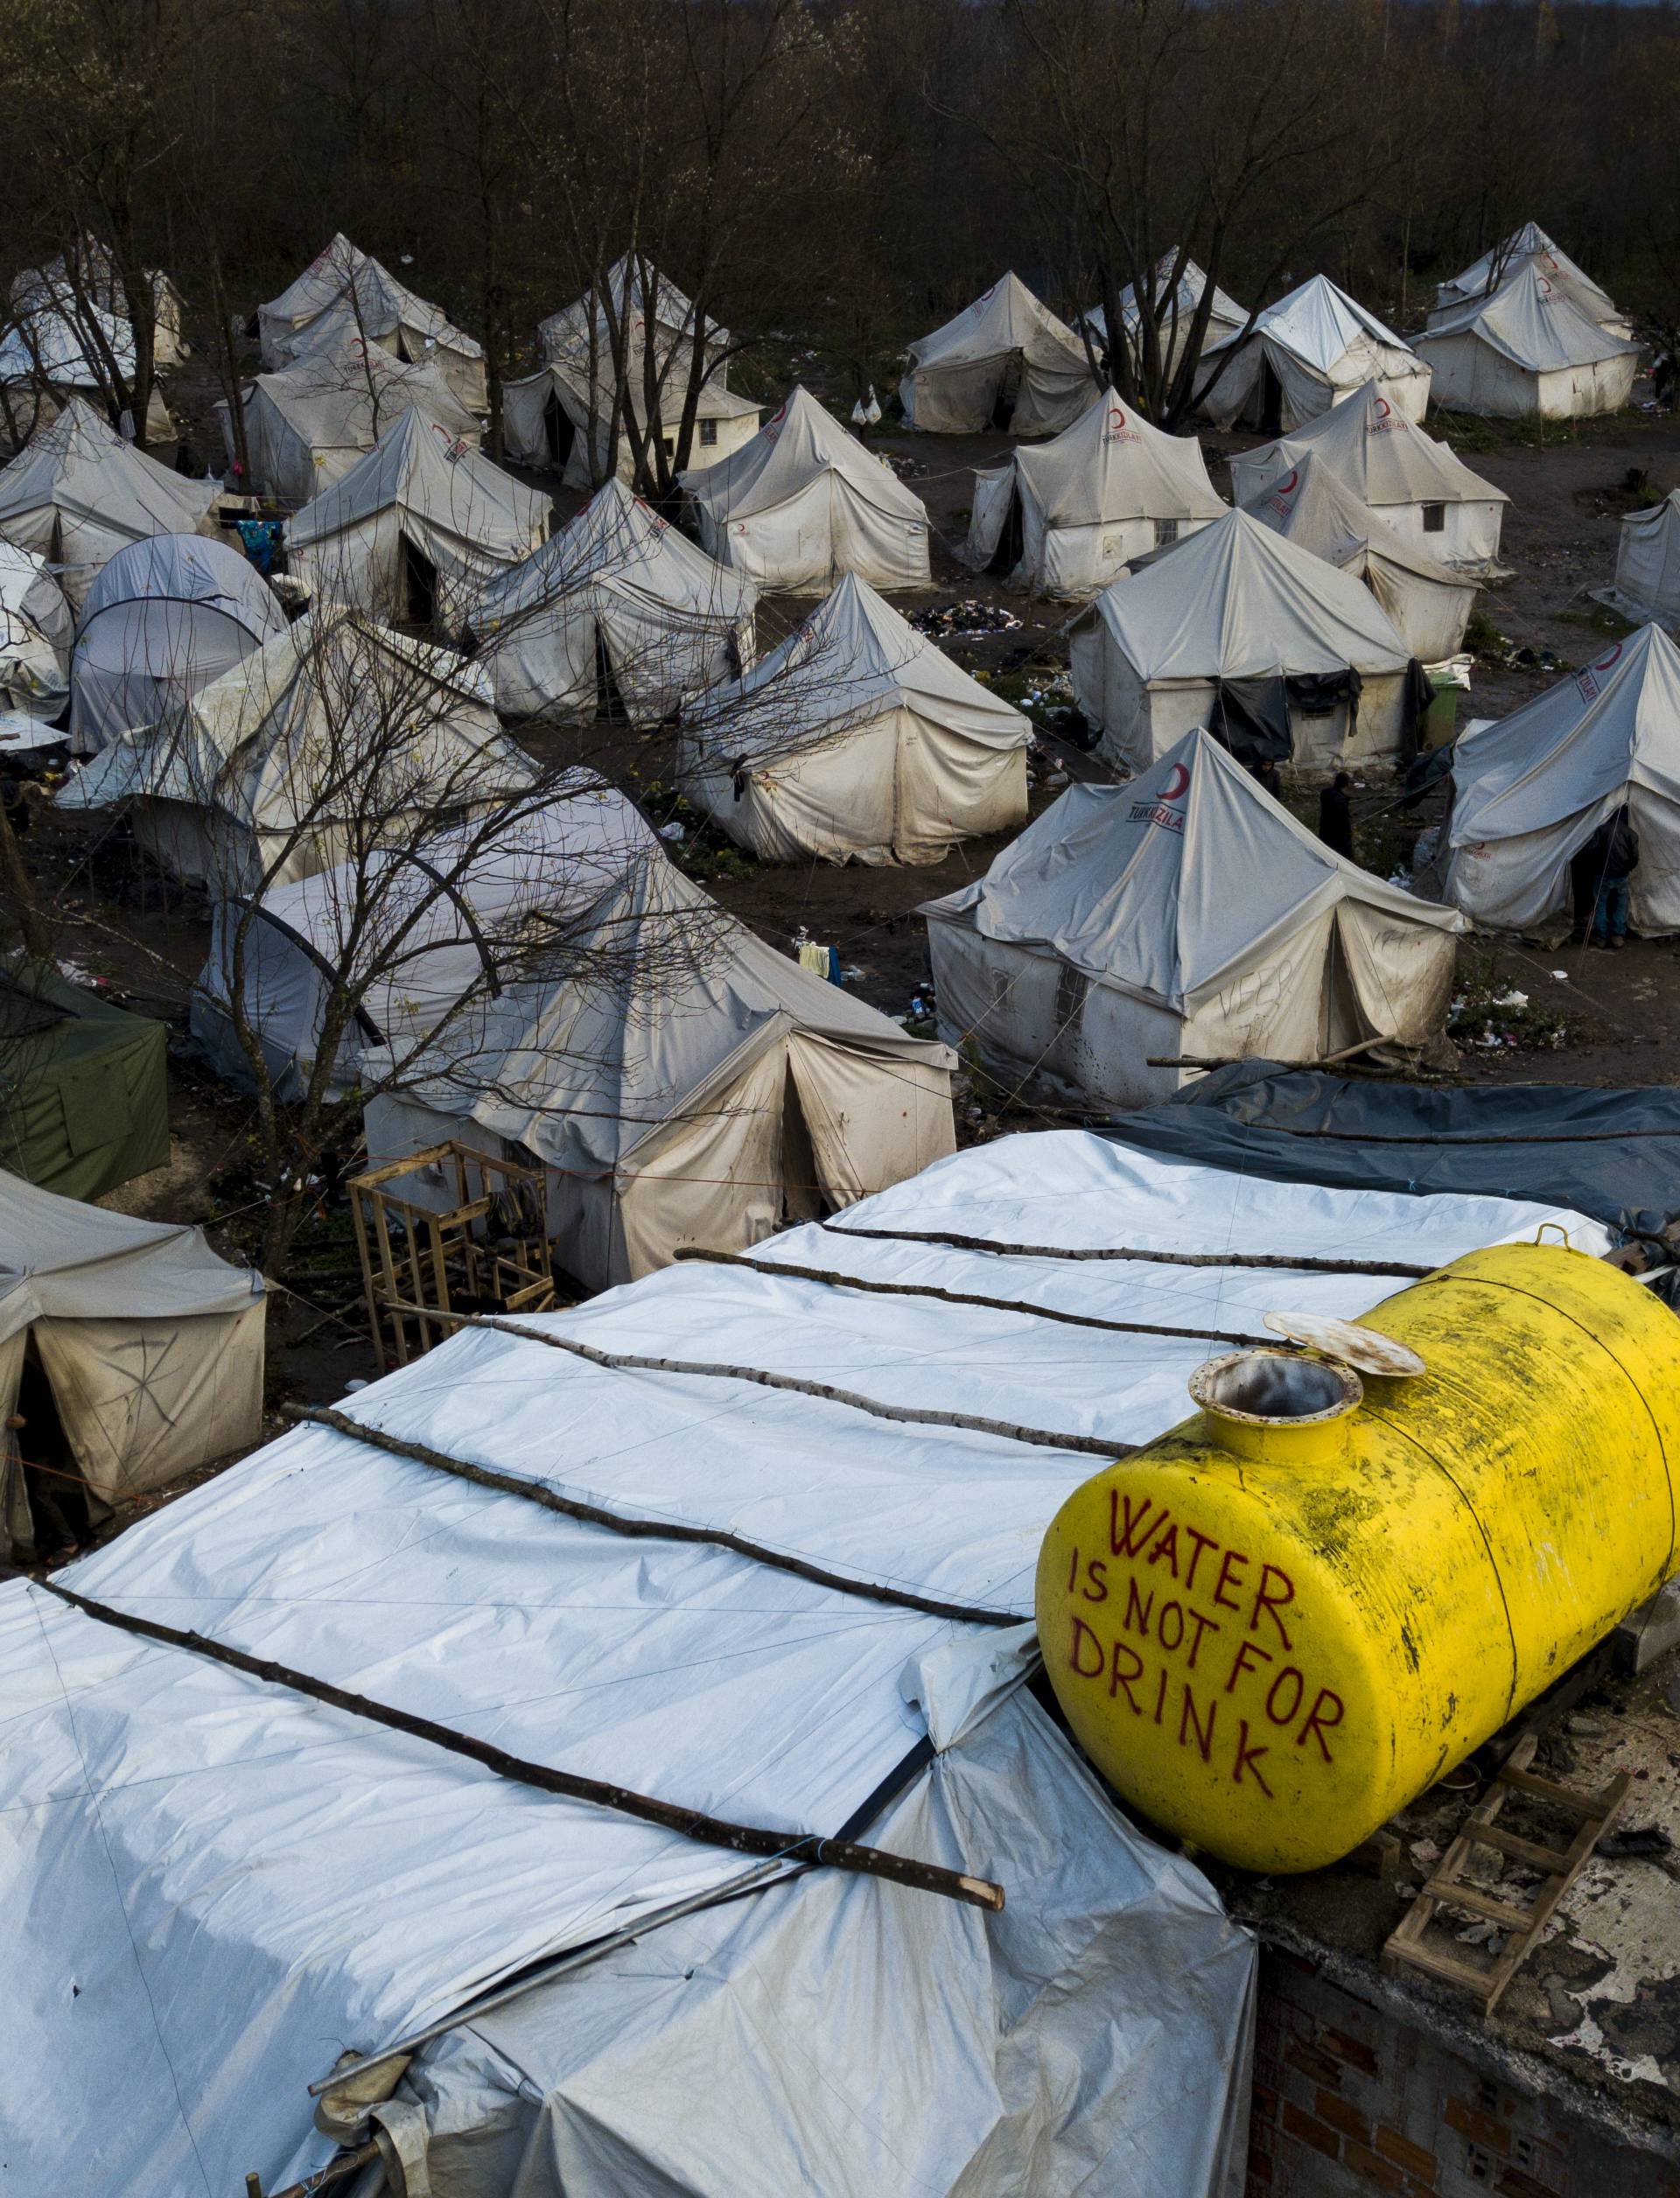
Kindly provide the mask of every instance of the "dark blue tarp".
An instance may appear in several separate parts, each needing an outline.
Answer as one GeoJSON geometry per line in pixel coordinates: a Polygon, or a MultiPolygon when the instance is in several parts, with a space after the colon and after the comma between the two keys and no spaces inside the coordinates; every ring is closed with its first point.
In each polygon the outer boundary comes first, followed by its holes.
{"type": "Polygon", "coordinates": [[[1490,1194],[1563,1204],[1633,1236],[1657,1236],[1680,1222],[1680,1087],[1614,1089],[1540,1084],[1485,1089],[1422,1087],[1250,1060],[1210,1073],[1164,1104],[1111,1119],[1107,1133],[1152,1152],[1283,1180],[1346,1187],[1490,1194]]]}

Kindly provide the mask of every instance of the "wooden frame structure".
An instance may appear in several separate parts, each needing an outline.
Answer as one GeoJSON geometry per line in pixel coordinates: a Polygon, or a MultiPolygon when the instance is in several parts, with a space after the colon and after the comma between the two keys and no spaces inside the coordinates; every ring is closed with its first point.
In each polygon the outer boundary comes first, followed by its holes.
{"type": "Polygon", "coordinates": [[[379,1364],[406,1365],[454,1330],[453,1312],[507,1313],[545,1311],[554,1305],[556,1292],[546,1224],[546,1180],[542,1166],[494,1158],[451,1139],[366,1171],[347,1182],[373,1343],[379,1364]],[[434,1171],[444,1194],[424,1201],[402,1181],[424,1170],[434,1171]]]}

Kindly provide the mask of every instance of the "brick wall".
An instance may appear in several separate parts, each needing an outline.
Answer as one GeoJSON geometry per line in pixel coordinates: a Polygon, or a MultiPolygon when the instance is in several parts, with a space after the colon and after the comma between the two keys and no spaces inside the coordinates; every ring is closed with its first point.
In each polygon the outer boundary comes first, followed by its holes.
{"type": "Polygon", "coordinates": [[[1494,2080],[1425,2030],[1366,2006],[1297,1956],[1267,1949],[1262,1955],[1246,2198],[1680,2198],[1680,2167],[1617,2140],[1604,2126],[1576,2119],[1548,2097],[1530,2096],[1494,2080]]]}

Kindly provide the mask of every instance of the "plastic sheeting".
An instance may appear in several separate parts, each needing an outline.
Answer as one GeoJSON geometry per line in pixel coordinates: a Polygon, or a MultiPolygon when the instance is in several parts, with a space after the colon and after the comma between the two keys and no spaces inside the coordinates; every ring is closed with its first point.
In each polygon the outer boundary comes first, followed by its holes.
{"type": "Polygon", "coordinates": [[[1134,771],[1147,769],[1208,714],[1219,681],[1358,670],[1366,681],[1355,724],[1345,705],[1320,718],[1291,712],[1298,760],[1321,766],[1348,757],[1397,753],[1405,732],[1404,678],[1410,651],[1362,584],[1239,510],[1227,513],[1130,578],[1107,588],[1068,626],[1073,687],[1082,710],[1102,730],[1101,753],[1134,771]]]}
{"type": "Polygon", "coordinates": [[[1477,582],[1447,569],[1404,537],[1339,480],[1325,455],[1310,449],[1296,465],[1244,501],[1242,508],[1286,539],[1362,581],[1390,619],[1412,655],[1424,663],[1439,663],[1459,652],[1477,592],[1477,582]]]}
{"type": "Polygon", "coordinates": [[[1430,367],[1391,331],[1325,276],[1313,276],[1259,314],[1250,334],[1203,354],[1201,411],[1217,425],[1250,424],[1275,433],[1306,424],[1375,379],[1382,396],[1416,422],[1423,418],[1431,391],[1430,367]]]}
{"type": "MultiPolygon", "coordinates": [[[[454,2032],[413,2062],[395,2104],[424,2108],[416,2138],[468,2198],[782,2198],[790,2179],[821,2198],[917,2187],[971,2198],[1115,2186],[1174,2198],[1226,2198],[1240,2171],[1253,1956],[1194,1870],[1128,1832],[1029,1697],[977,1697],[966,1643],[994,1664],[997,1634],[818,1587],[725,1550],[614,1536],[305,1427],[184,1497],[63,1576],[78,1591],[305,1669],[547,1761],[757,1822],[832,1830],[877,1792],[931,1725],[946,1748],[873,1835],[920,1841],[1006,1886],[1000,1918],[816,1874],[709,1914],[454,2032]]],[[[0,1587],[0,1657],[10,1718],[0,1774],[0,1887],[15,1922],[10,1973],[18,2008],[0,2078],[17,2198],[61,2198],[68,2129],[100,2189],[224,2194],[253,2171],[272,2189],[330,2158],[304,2090],[346,2048],[382,2047],[533,1961],[738,1877],[741,1860],[598,1810],[510,1785],[458,1759],[176,1649],[136,1642],[18,1580],[0,1587]]],[[[609,1370],[507,1335],[473,1332],[356,1397],[353,1416],[634,1516],[726,1530],[835,1570],[1012,1614],[1028,1611],[1041,1531],[1089,1457],[872,1414],[744,1382],[609,1370]]],[[[702,1357],[834,1382],[873,1397],[1135,1443],[1176,1424],[1205,1345],[1040,1322],[1032,1308],[1240,1328],[1275,1304],[1356,1315],[1383,1292],[1366,1277],[1032,1258],[847,1237],[842,1226],[794,1231],[760,1255],[771,1273],[683,1268],[537,1324],[612,1350],[702,1357]],[[774,1273],[778,1261],[1001,1297],[1008,1311],[850,1293],[774,1273]]],[[[1554,1223],[1589,1251],[1605,1232],[1553,1204],[1327,1191],[1153,1159],[1097,1138],[1062,1134],[999,1140],[872,1200],[854,1222],[1032,1243],[1438,1262],[1554,1223]]]]}
{"type": "Polygon", "coordinates": [[[271,373],[312,353],[333,351],[347,341],[367,339],[408,363],[439,365],[458,399],[472,411],[482,411],[486,401],[482,347],[438,309],[406,288],[382,265],[340,233],[279,297],[257,309],[263,367],[271,373]]]}
{"type": "Polygon", "coordinates": [[[402,413],[370,452],[287,523],[286,539],[290,570],[311,585],[318,600],[341,602],[392,621],[459,626],[470,618],[485,592],[539,547],[548,535],[551,503],[412,409],[402,413]],[[416,559],[430,576],[416,585],[416,559]]]}
{"type": "Polygon", "coordinates": [[[1673,490],[1656,505],[1627,514],[1621,524],[1614,584],[1606,598],[1631,619],[1672,625],[1680,620],[1680,490],[1673,490]]]}
{"type": "Polygon", "coordinates": [[[995,426],[1020,436],[1053,433],[1072,424],[1090,404],[1095,377],[1083,341],[1040,302],[1012,271],[947,324],[908,346],[908,366],[900,388],[906,424],[937,433],[975,433],[995,426]]]}
{"type": "Polygon", "coordinates": [[[1434,323],[1418,340],[1418,354],[1433,369],[1435,398],[1441,406],[1497,416],[1584,417],[1619,410],[1628,402],[1639,360],[1639,344],[1608,332],[1580,310],[1530,262],[1524,262],[1492,298],[1474,298],[1456,312],[1434,323]]]}
{"type": "Polygon", "coordinates": [[[1613,646],[1590,667],[1559,682],[1509,717],[1481,724],[1460,737],[1452,754],[1453,804],[1446,831],[1446,895],[1480,925],[1516,931],[1562,932],[1570,919],[1570,858],[1624,801],[1640,840],[1640,859],[1630,878],[1630,917],[1635,930],[1662,934],[1680,930],[1680,650],[1652,624],[1613,646]]]}
{"type": "Polygon", "coordinates": [[[723,680],[751,661],[757,591],[751,580],[713,562],[617,480],[604,486],[570,523],[486,592],[473,615],[472,630],[500,710],[510,715],[620,704],[634,723],[656,724],[690,692],[723,680]]]}
{"type": "Polygon", "coordinates": [[[67,695],[67,663],[75,624],[62,589],[39,555],[0,536],[0,705],[43,722],[58,716],[67,695]]]}
{"type": "Polygon", "coordinates": [[[793,860],[811,853],[833,861],[935,863],[961,838],[1006,830],[1026,820],[1026,752],[1032,733],[1028,719],[969,676],[851,573],[802,627],[737,682],[697,698],[683,714],[676,770],[687,797],[740,844],[767,860],[793,860]]]}
{"type": "Polygon", "coordinates": [[[156,535],[216,532],[210,513],[220,492],[216,482],[188,480],[135,450],[83,400],[72,397],[52,425],[38,432],[0,473],[0,533],[41,556],[52,567],[73,608],[80,608],[96,573],[108,559],[126,544],[156,535]]]}
{"type": "Polygon", "coordinates": [[[273,592],[242,554],[225,542],[196,536],[154,536],[119,551],[98,573],[85,603],[71,662],[70,746],[78,755],[94,754],[128,730],[153,724],[286,628],[286,617],[273,592]]]}
{"type": "Polygon", "coordinates": [[[971,1049],[1007,1088],[1032,1078],[1089,1108],[1123,1107],[1171,1092],[1191,1071],[1147,1060],[1256,1054],[1311,1060],[1376,1037],[1418,1047],[1438,1041],[1452,988],[1456,937],[1464,919],[1387,885],[1326,849],[1206,732],[1197,731],[1128,787],[1073,786],[996,859],[984,878],[925,906],[942,1036],[954,1046],[971,1049]]]}
{"type": "Polygon", "coordinates": [[[1492,566],[1497,559],[1507,494],[1477,474],[1391,402],[1374,380],[1332,409],[1277,442],[1231,456],[1230,467],[1235,501],[1242,505],[1312,454],[1326,461],[1352,494],[1375,510],[1415,547],[1448,565],[1492,566]]]}
{"type": "Polygon", "coordinates": [[[680,476],[694,509],[703,545],[714,558],[768,589],[825,593],[848,571],[886,591],[930,585],[928,514],[921,502],[801,386],[749,443],[715,466],[680,476]]]}
{"type": "Polygon", "coordinates": [[[475,812],[532,784],[536,767],[500,730],[485,676],[465,661],[328,604],[287,627],[222,678],[199,691],[165,723],[116,739],[58,792],[60,807],[91,809],[131,800],[136,833],[177,875],[209,884],[219,895],[258,891],[332,866],[377,818],[383,834],[401,839],[428,816],[440,827],[455,815],[475,812]]]}
{"type": "MultiPolygon", "coordinates": [[[[454,440],[476,450],[481,438],[479,419],[458,400],[440,367],[403,362],[363,337],[351,336],[333,347],[256,378],[242,391],[245,438],[255,485],[283,501],[301,506],[344,476],[404,410],[413,410],[454,440]]],[[[235,460],[236,451],[225,402],[218,406],[229,462],[235,460]]]]}
{"type": "Polygon", "coordinates": [[[1166,435],[1126,405],[1110,388],[1073,426],[1044,444],[1015,450],[1000,466],[978,470],[965,556],[976,568],[1007,562],[1007,582],[1053,598],[1082,600],[1119,577],[1130,560],[1222,514],[1228,507],[1212,487],[1197,440],[1166,435]]]}

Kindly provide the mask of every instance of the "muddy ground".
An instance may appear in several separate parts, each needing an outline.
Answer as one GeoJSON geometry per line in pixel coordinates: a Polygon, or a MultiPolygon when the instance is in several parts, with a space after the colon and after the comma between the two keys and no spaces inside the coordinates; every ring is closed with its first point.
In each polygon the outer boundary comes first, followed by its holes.
{"type": "MultiPolygon", "coordinates": [[[[122,998],[172,1023],[172,1151],[170,1166],[111,1194],[109,1205],[158,1217],[208,1222],[223,1250],[248,1257],[262,1214],[246,1106],[194,1061],[186,1038],[185,989],[208,948],[207,907],[158,880],[101,824],[44,815],[29,837],[26,858],[63,928],[63,956],[122,998]]],[[[1454,440],[1472,465],[1510,494],[1502,548],[1512,577],[1483,594],[1482,643],[1465,714],[1502,715],[1560,676],[1547,656],[1569,668],[1591,661],[1622,627],[1587,596],[1612,577],[1621,513],[1680,482],[1680,420],[1639,410],[1534,444],[1521,432],[1472,423],[1454,440]]],[[[1473,1017],[1459,1073],[1467,1082],[1659,1082],[1680,1077],[1680,942],[1634,942],[1621,954],[1472,941],[1462,948],[1461,983],[1471,1001],[1517,990],[1529,1005],[1473,1017]]],[[[928,968],[920,905],[984,872],[1002,841],[972,841],[928,869],[761,865],[701,834],[684,859],[724,905],[782,951],[801,931],[838,948],[851,990],[894,1017],[905,1015],[928,968]]],[[[976,466],[997,461],[1010,446],[1002,435],[938,438],[889,430],[872,438],[928,505],[934,523],[933,588],[895,601],[905,612],[970,601],[1004,610],[1018,625],[946,642],[953,656],[1040,718],[1065,700],[1066,610],[1012,595],[959,564],[976,466]]],[[[318,1399],[377,1369],[346,1260],[346,1217],[322,1210],[311,1246],[299,1254],[271,1329],[272,1395],[318,1399]]],[[[594,728],[531,738],[537,752],[588,752],[661,818],[671,815],[668,751],[662,740],[594,728]]],[[[1433,811],[1403,821],[1392,812],[1393,783],[1374,776],[1356,794],[1362,859],[1386,876],[1433,811]]],[[[1045,728],[1033,795],[1035,814],[1072,777],[1106,777],[1106,767],[1045,728]]],[[[1203,438],[1216,486],[1228,493],[1227,457],[1258,438],[1214,433],[1203,438]]],[[[984,1137],[1043,1116],[981,1117],[965,1097],[961,1134],[984,1137]]],[[[764,639],[788,631],[809,605],[782,599],[765,606],[764,639]]],[[[563,491],[556,510],[568,518],[583,499],[563,491]]],[[[1292,797],[1306,816],[1313,797],[1305,788],[1292,797]]]]}

